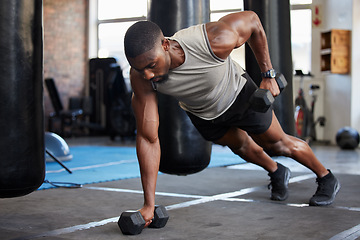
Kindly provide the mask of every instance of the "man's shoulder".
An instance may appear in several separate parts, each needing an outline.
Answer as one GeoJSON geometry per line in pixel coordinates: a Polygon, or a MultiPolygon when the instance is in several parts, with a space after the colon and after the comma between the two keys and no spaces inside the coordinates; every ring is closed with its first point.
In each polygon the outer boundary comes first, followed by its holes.
{"type": "Polygon", "coordinates": [[[176,38],[189,36],[190,37],[194,34],[199,33],[201,34],[203,30],[205,24],[196,24],[198,25],[189,26],[191,27],[184,28],[176,32],[171,38],[176,38]]]}
{"type": "Polygon", "coordinates": [[[152,85],[150,81],[145,80],[140,73],[135,70],[131,68],[130,71],[130,82],[133,90],[136,95],[145,95],[154,93],[154,90],[152,85]]]}
{"type": "Polygon", "coordinates": [[[199,24],[181,30],[174,34],[170,39],[177,41],[186,52],[197,56],[200,54],[205,54],[207,55],[209,53],[208,48],[208,42],[205,28],[205,24],[199,24]]]}

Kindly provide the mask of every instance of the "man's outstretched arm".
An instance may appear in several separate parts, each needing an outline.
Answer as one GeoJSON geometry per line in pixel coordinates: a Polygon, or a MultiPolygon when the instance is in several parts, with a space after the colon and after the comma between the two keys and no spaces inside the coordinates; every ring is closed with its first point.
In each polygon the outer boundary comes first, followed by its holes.
{"type": "Polygon", "coordinates": [[[135,114],[137,127],[136,146],[138,160],[140,168],[142,186],[144,193],[144,205],[140,210],[146,222],[146,227],[150,224],[153,217],[155,204],[155,196],[156,184],[160,160],[160,145],[158,136],[159,118],[158,112],[157,97],[151,86],[150,82],[145,80],[139,73],[134,70],[131,70],[131,77],[130,77],[134,93],[132,99],[132,106],[135,114]]]}

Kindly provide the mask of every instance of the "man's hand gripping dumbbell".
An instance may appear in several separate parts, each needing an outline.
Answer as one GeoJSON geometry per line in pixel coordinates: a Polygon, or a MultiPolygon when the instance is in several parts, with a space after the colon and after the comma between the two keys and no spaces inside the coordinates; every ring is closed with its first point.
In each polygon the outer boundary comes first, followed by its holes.
{"type": "MultiPolygon", "coordinates": [[[[141,233],[145,226],[145,221],[140,212],[138,211],[127,211],[122,213],[118,221],[118,225],[120,228],[123,234],[130,235],[136,235],[141,233]]],[[[161,228],[165,226],[169,218],[169,216],[164,206],[158,205],[156,205],[155,208],[154,213],[154,217],[151,224],[150,223],[149,228],[161,228]]]]}
{"type": "MultiPolygon", "coordinates": [[[[275,99],[269,90],[260,88],[258,88],[251,96],[249,101],[250,107],[254,110],[258,112],[265,112],[268,110],[275,100],[275,99]]],[[[287,85],[287,82],[283,74],[279,73],[277,73],[275,77],[275,79],[278,85],[280,92],[280,94],[287,85]]]]}

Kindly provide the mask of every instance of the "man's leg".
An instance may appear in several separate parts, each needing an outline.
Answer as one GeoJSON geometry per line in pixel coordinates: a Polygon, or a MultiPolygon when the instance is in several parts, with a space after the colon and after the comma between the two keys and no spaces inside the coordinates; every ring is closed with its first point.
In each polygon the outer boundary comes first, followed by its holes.
{"type": "Polygon", "coordinates": [[[241,157],[248,162],[255,164],[262,167],[269,172],[269,175],[271,179],[270,185],[272,186],[271,193],[271,199],[281,201],[285,200],[288,196],[288,183],[290,176],[290,170],[282,165],[275,162],[266,154],[260,146],[256,144],[250,136],[244,131],[240,129],[236,128],[230,128],[225,135],[216,142],[216,143],[221,145],[228,146],[233,152],[241,157]]]}
{"type": "Polygon", "coordinates": [[[280,125],[274,113],[273,115],[272,122],[268,130],[261,134],[255,135],[251,135],[255,142],[257,143],[265,149],[269,150],[279,156],[284,156],[292,158],[298,162],[305,166],[314,172],[317,176],[321,178],[329,173],[328,171],[321,163],[316,157],[311,149],[308,144],[304,141],[295,137],[285,134],[280,125]]]}
{"type": "Polygon", "coordinates": [[[260,146],[256,144],[250,136],[244,131],[238,128],[232,127],[228,131],[224,136],[214,143],[224,146],[228,146],[234,153],[242,158],[248,162],[255,164],[262,167],[269,172],[273,172],[277,170],[277,165],[263,150],[260,146]]]}
{"type": "Polygon", "coordinates": [[[326,205],[331,204],[340,188],[340,184],[331,172],[326,169],[316,157],[310,147],[306,142],[292,136],[290,136],[284,133],[274,113],[271,125],[267,131],[258,135],[251,135],[255,142],[267,150],[269,150],[279,156],[286,156],[292,158],[298,162],[312,170],[317,176],[318,188],[314,196],[310,200],[310,205],[326,205]]]}

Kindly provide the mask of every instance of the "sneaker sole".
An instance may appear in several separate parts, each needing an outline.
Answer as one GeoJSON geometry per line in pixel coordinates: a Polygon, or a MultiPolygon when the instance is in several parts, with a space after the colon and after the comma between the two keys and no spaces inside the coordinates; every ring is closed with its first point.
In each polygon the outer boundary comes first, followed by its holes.
{"type": "Polygon", "coordinates": [[[341,187],[340,183],[337,180],[334,191],[330,199],[331,200],[319,202],[313,201],[315,202],[310,201],[309,205],[312,206],[324,206],[332,204],[335,199],[336,194],[338,193],[341,187]]]}
{"type": "MultiPolygon", "coordinates": [[[[286,167],[285,179],[284,184],[286,187],[286,189],[288,189],[288,185],[291,174],[291,171],[287,168],[286,167]]],[[[287,199],[288,197],[288,190],[285,195],[285,196],[282,197],[278,196],[274,196],[272,194],[270,199],[276,201],[283,201],[287,199]]]]}

